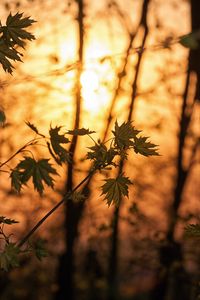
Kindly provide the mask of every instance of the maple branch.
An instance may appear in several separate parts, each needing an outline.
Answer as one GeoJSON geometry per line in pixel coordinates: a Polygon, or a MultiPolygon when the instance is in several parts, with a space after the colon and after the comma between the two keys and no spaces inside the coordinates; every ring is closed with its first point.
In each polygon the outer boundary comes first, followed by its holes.
{"type": "Polygon", "coordinates": [[[25,236],[18,244],[17,246],[21,248],[35,232],[50,216],[64,203],[70,198],[71,198],[72,194],[84,183],[89,179],[96,170],[92,170],[70,193],[68,192],[66,192],[63,198],[47,213],[46,214],[43,218],[39,220],[36,224],[25,236]]]}

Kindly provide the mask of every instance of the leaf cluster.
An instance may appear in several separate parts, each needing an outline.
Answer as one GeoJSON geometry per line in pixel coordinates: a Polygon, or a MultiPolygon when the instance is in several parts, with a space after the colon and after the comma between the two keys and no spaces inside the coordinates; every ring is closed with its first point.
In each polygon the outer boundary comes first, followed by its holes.
{"type": "Polygon", "coordinates": [[[110,165],[115,166],[117,165],[113,162],[113,160],[118,153],[118,152],[115,148],[111,146],[108,149],[106,145],[99,140],[98,142],[95,142],[95,145],[91,147],[89,147],[90,151],[87,154],[87,159],[92,160],[94,163],[94,168],[97,169],[101,170],[101,169],[105,168],[110,165]]]}
{"type": "MultiPolygon", "coordinates": [[[[71,163],[71,158],[70,153],[64,146],[70,143],[69,139],[66,135],[71,135],[82,136],[86,135],[90,137],[94,144],[94,145],[88,148],[89,150],[87,153],[86,158],[93,162],[91,170],[94,172],[108,169],[108,167],[118,167],[119,160],[127,159],[128,155],[127,151],[131,150],[144,156],[148,156],[159,155],[157,151],[157,145],[154,144],[148,141],[148,137],[140,136],[141,131],[136,129],[135,128],[130,121],[122,123],[120,126],[116,120],[112,136],[108,141],[104,142],[100,140],[95,141],[91,136],[94,132],[84,128],[77,128],[73,130],[68,130],[63,133],[61,132],[62,126],[50,127],[48,137],[41,133],[39,131],[35,125],[29,122],[25,123],[36,135],[35,139],[27,145],[36,144],[39,139],[43,139],[52,157],[59,166],[63,163],[71,163]]],[[[22,187],[27,184],[31,178],[35,189],[42,195],[44,191],[44,184],[54,189],[54,180],[53,175],[57,175],[57,171],[46,157],[37,160],[33,157],[25,156],[23,158],[10,173],[11,185],[15,191],[20,192],[22,187]]],[[[115,203],[117,206],[123,196],[128,196],[128,187],[131,183],[128,177],[121,175],[119,177],[115,178],[106,179],[106,183],[102,187],[102,194],[104,194],[108,204],[115,203]]],[[[80,194],[76,194],[75,201],[82,201],[82,196],[77,196],[80,194]]]]}
{"type": "MultiPolygon", "coordinates": [[[[158,150],[158,146],[148,141],[148,137],[141,136],[137,136],[142,132],[139,130],[135,129],[135,127],[133,126],[131,121],[126,122],[122,123],[119,127],[117,120],[115,123],[115,128],[112,132],[114,136],[114,144],[120,153],[120,154],[129,149],[133,149],[135,153],[138,153],[144,156],[155,156],[159,155],[158,150]]],[[[125,157],[127,157],[126,154],[125,157]]]]}
{"type": "Polygon", "coordinates": [[[33,40],[36,38],[31,33],[26,30],[26,28],[32,25],[35,21],[29,17],[23,17],[23,13],[15,13],[17,14],[13,15],[10,13],[6,21],[6,25],[3,26],[0,21],[0,62],[5,72],[12,74],[14,68],[11,62],[12,61],[22,61],[21,59],[22,55],[18,50],[19,47],[24,48],[26,40],[33,40]]]}
{"type": "MultiPolygon", "coordinates": [[[[31,178],[35,189],[42,195],[44,191],[44,184],[54,189],[54,180],[52,176],[57,174],[56,169],[52,167],[52,164],[48,161],[50,160],[45,158],[37,160],[35,158],[28,156],[24,156],[22,160],[18,163],[14,169],[11,169],[10,175],[12,188],[19,193],[23,185],[26,185],[31,178]]],[[[87,129],[83,128],[72,131],[61,132],[62,126],[58,126],[54,127],[50,126],[49,132],[49,136],[47,137],[43,134],[39,132],[38,128],[33,124],[27,121],[26,124],[36,135],[34,139],[23,147],[22,148],[23,152],[27,145],[37,145],[39,141],[44,140],[49,151],[52,157],[58,165],[62,165],[62,163],[71,163],[71,157],[70,153],[64,146],[70,143],[70,141],[66,134],[73,135],[89,135],[94,132],[87,129]]],[[[15,152],[20,154],[20,151],[15,152]]]]}
{"type": "MultiPolygon", "coordinates": [[[[39,260],[48,255],[44,241],[40,240],[33,244],[29,243],[29,247],[23,251],[21,248],[28,240],[41,224],[65,201],[70,198],[75,202],[85,201],[85,197],[78,189],[94,172],[104,170],[110,167],[118,167],[117,161],[127,159],[128,155],[127,151],[133,149],[135,152],[145,156],[159,155],[157,151],[157,145],[150,143],[147,137],[137,136],[142,132],[134,128],[131,121],[122,123],[120,126],[116,120],[112,136],[110,140],[105,142],[99,140],[95,141],[91,136],[95,132],[85,128],[76,128],[73,130],[69,130],[64,133],[61,132],[62,126],[50,127],[48,137],[40,133],[36,126],[28,121],[26,124],[35,134],[35,138],[23,146],[13,155],[3,163],[0,164],[0,168],[6,165],[8,168],[8,162],[21,153],[25,151],[28,146],[38,145],[39,140],[44,140],[49,152],[58,165],[65,163],[71,163],[71,157],[70,153],[65,146],[71,142],[66,135],[81,136],[88,135],[95,144],[89,148],[86,158],[92,161],[92,167],[88,174],[72,191],[68,191],[64,198],[44,216],[18,244],[10,242],[10,238],[4,232],[4,224],[11,225],[18,222],[0,215],[0,234],[3,238],[5,243],[4,251],[0,253],[0,268],[8,271],[10,268],[19,266],[19,254],[33,252],[39,260]]],[[[21,61],[22,54],[17,49],[24,48],[26,40],[34,40],[35,38],[31,33],[25,30],[35,22],[29,17],[23,17],[23,13],[17,13],[13,15],[10,13],[4,26],[0,23],[0,63],[3,67],[4,71],[12,74],[14,68],[11,61],[21,61]]],[[[26,185],[32,178],[33,186],[41,196],[44,191],[44,184],[54,189],[54,182],[53,175],[57,175],[57,171],[52,166],[48,158],[35,159],[31,151],[32,156],[24,156],[18,163],[15,168],[11,169],[10,175],[12,188],[19,193],[24,185],[26,185]]],[[[123,174],[121,174],[115,178],[106,179],[104,184],[100,187],[109,207],[112,203],[118,206],[123,196],[129,197],[129,185],[133,184],[130,179],[123,174]]],[[[4,123],[6,118],[3,110],[0,110],[0,125],[4,123]]]]}
{"type": "MultiPolygon", "coordinates": [[[[113,137],[109,140],[111,145],[107,146],[106,143],[108,142],[100,142],[102,141],[95,142],[94,146],[88,148],[90,150],[87,154],[87,159],[92,160],[94,164],[94,168],[100,170],[105,169],[109,166],[113,167],[119,167],[116,161],[116,157],[122,160],[127,159],[128,155],[127,151],[131,149],[136,153],[138,153],[144,156],[155,156],[159,155],[158,150],[156,145],[148,141],[148,137],[138,136],[142,131],[135,129],[135,128],[130,121],[122,123],[120,126],[116,120],[114,129],[112,132],[113,137]]],[[[119,205],[120,202],[123,196],[128,196],[128,188],[131,183],[128,177],[127,177],[122,174],[115,178],[111,178],[104,180],[107,182],[101,187],[102,191],[102,195],[105,195],[105,199],[110,207],[111,204],[119,205]]]]}
{"type": "Polygon", "coordinates": [[[49,255],[49,254],[46,248],[46,241],[42,239],[38,239],[33,243],[29,243],[29,245],[26,249],[22,250],[21,249],[17,244],[10,242],[6,242],[4,249],[0,254],[0,269],[5,270],[3,271],[8,271],[13,268],[18,267],[20,264],[20,256],[25,254],[27,255],[31,253],[35,255],[37,259],[41,261],[41,260],[49,255]]]}
{"type": "MultiPolygon", "coordinates": [[[[67,191],[67,193],[59,203],[43,217],[27,235],[23,240],[23,242],[19,243],[20,247],[10,242],[9,238],[4,234],[2,225],[1,232],[6,245],[4,250],[1,254],[0,261],[2,269],[8,270],[11,267],[17,266],[19,262],[18,257],[21,252],[21,247],[44,221],[61,204],[70,198],[75,202],[85,201],[85,195],[81,193],[80,188],[83,183],[95,172],[105,170],[112,167],[116,168],[120,167],[118,162],[128,158],[128,151],[131,150],[144,156],[159,155],[157,151],[157,145],[148,141],[148,138],[140,135],[141,131],[137,130],[130,121],[122,123],[120,126],[116,120],[112,136],[108,141],[95,140],[91,135],[96,132],[83,128],[77,128],[73,130],[64,131],[62,126],[50,127],[48,136],[43,135],[34,124],[27,122],[27,126],[34,132],[35,138],[28,143],[17,152],[16,155],[25,150],[27,146],[36,145],[40,145],[39,141],[44,141],[52,157],[59,166],[63,163],[71,163],[70,153],[65,146],[71,143],[67,135],[84,136],[89,136],[93,143],[88,149],[85,159],[92,160],[92,165],[87,176],[71,191],[67,191]]],[[[32,180],[33,186],[41,196],[44,191],[45,185],[54,188],[54,180],[53,176],[57,175],[57,171],[52,165],[49,159],[45,158],[35,159],[31,151],[32,156],[24,156],[18,163],[15,168],[11,169],[10,177],[11,179],[11,184],[15,191],[20,192],[23,186],[27,184],[29,180],[32,180]]],[[[132,183],[128,176],[122,173],[115,178],[111,178],[105,179],[105,183],[101,187],[102,194],[108,205],[114,204],[118,206],[123,197],[128,197],[129,193],[129,187],[132,183]]],[[[24,253],[30,252],[34,252],[38,259],[47,256],[47,252],[44,246],[44,242],[41,241],[35,244],[29,244],[29,249],[24,251],[24,253]]],[[[0,219],[0,224],[15,224],[17,221],[2,216],[0,219]]],[[[13,155],[7,162],[16,156],[13,155]]]]}

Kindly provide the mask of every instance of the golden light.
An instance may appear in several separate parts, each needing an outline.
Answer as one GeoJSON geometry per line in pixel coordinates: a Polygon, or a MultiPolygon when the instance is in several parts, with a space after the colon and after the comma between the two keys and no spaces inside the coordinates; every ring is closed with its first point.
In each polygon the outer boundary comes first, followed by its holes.
{"type": "Polygon", "coordinates": [[[81,80],[81,84],[83,91],[86,90],[88,90],[97,91],[99,86],[99,80],[98,76],[96,72],[92,70],[87,70],[82,72],[80,82],[81,80]]]}
{"type": "Polygon", "coordinates": [[[88,110],[93,112],[97,112],[99,109],[101,105],[101,104],[98,100],[97,94],[100,87],[100,84],[98,74],[93,70],[84,70],[82,74],[80,79],[82,88],[82,96],[84,100],[84,105],[87,111],[88,110]]]}
{"type": "MultiPolygon", "coordinates": [[[[83,108],[85,112],[89,112],[95,115],[101,113],[105,110],[109,103],[109,98],[113,83],[114,77],[114,72],[113,67],[109,59],[105,59],[102,63],[99,59],[109,57],[111,54],[110,46],[105,43],[99,43],[99,41],[94,42],[94,40],[87,45],[87,51],[85,51],[84,64],[85,69],[83,71],[80,79],[81,87],[81,91],[83,102],[83,108]]],[[[71,42],[73,37],[67,41],[62,42],[59,47],[59,61],[61,66],[70,65],[70,61],[72,65],[71,73],[68,70],[64,77],[57,84],[59,89],[66,93],[70,92],[70,88],[73,89],[73,83],[75,79],[73,70],[77,68],[72,66],[76,61],[76,55],[74,55],[77,51],[76,47],[78,47],[76,43],[71,42]],[[71,78],[68,74],[69,73],[73,74],[71,78]]]]}

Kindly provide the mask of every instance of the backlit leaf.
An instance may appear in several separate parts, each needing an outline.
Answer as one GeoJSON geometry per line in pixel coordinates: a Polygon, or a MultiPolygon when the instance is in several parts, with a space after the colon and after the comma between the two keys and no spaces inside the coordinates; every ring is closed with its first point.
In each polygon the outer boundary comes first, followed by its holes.
{"type": "Polygon", "coordinates": [[[29,18],[31,17],[24,17],[23,19],[23,13],[16,13],[16,14],[12,16],[12,14],[10,13],[6,21],[6,25],[3,32],[4,36],[5,37],[7,42],[13,42],[19,46],[22,47],[24,47],[24,40],[33,40],[35,39],[34,35],[33,35],[24,29],[22,28],[26,28],[32,25],[35,21],[31,19],[29,18]]]}
{"type": "Polygon", "coordinates": [[[50,151],[50,153],[56,161],[57,163],[61,164],[64,162],[71,162],[69,150],[68,152],[61,144],[66,144],[70,142],[68,138],[64,136],[66,135],[64,134],[59,134],[60,129],[61,131],[61,126],[57,127],[57,126],[54,128],[51,127],[49,131],[51,146],[49,143],[48,147],[50,151]]]}
{"type": "Polygon", "coordinates": [[[109,207],[112,203],[118,205],[119,205],[120,202],[122,198],[122,196],[127,196],[128,198],[128,186],[133,183],[128,179],[130,178],[123,176],[123,174],[116,178],[112,178],[104,180],[107,182],[101,187],[102,189],[102,194],[100,195],[105,195],[105,200],[107,200],[107,203],[109,207]]]}
{"type": "Polygon", "coordinates": [[[49,162],[49,159],[41,159],[37,161],[34,159],[30,157],[25,157],[16,167],[12,172],[11,175],[11,182],[12,186],[15,190],[19,192],[23,184],[26,184],[31,177],[34,185],[34,188],[41,194],[43,193],[44,187],[43,183],[53,188],[53,179],[50,174],[52,174],[56,175],[57,173],[55,169],[53,168],[49,162]]]}
{"type": "Polygon", "coordinates": [[[132,122],[128,121],[128,122],[121,123],[123,124],[119,126],[116,120],[115,124],[115,128],[112,132],[114,135],[115,144],[119,149],[123,149],[129,147],[131,144],[132,146],[132,139],[136,137],[136,135],[141,131],[136,130],[132,125],[132,122]]]}
{"type": "Polygon", "coordinates": [[[27,28],[35,22],[34,20],[30,19],[30,17],[24,17],[23,19],[23,13],[15,13],[17,14],[13,15],[10,13],[6,21],[6,25],[2,26],[0,22],[0,63],[5,71],[6,72],[12,73],[14,67],[10,61],[22,61],[21,58],[22,54],[18,51],[18,47],[20,47],[24,48],[25,42],[27,40],[34,40],[35,38],[33,35],[23,28],[27,28]]]}
{"type": "Polygon", "coordinates": [[[158,151],[158,146],[152,143],[147,141],[148,139],[148,137],[138,137],[140,138],[135,137],[133,147],[134,145],[134,150],[136,153],[140,153],[141,155],[148,156],[157,156],[160,154],[156,151],[158,151]]]}
{"type": "Polygon", "coordinates": [[[7,271],[11,268],[20,266],[19,265],[19,257],[20,249],[13,243],[8,243],[10,244],[6,244],[3,252],[1,253],[0,254],[0,268],[6,271],[7,271]]]}

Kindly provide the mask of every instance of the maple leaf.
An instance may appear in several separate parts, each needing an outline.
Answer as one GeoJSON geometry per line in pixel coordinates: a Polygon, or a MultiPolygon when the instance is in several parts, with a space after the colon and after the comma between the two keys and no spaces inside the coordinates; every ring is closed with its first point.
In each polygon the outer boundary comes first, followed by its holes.
{"type": "Polygon", "coordinates": [[[20,249],[13,243],[9,243],[7,244],[6,244],[3,252],[1,253],[0,254],[0,268],[6,271],[13,267],[18,267],[19,265],[19,257],[20,249]]]}
{"type": "Polygon", "coordinates": [[[96,132],[94,131],[90,131],[89,129],[81,128],[80,129],[68,130],[67,133],[71,135],[81,135],[79,136],[88,135],[96,132]]]}
{"type": "Polygon", "coordinates": [[[27,183],[28,180],[32,177],[34,188],[41,194],[42,194],[44,189],[43,182],[47,185],[53,188],[53,178],[49,175],[52,174],[57,175],[57,171],[53,168],[49,162],[49,159],[41,159],[37,161],[34,159],[30,157],[25,157],[24,160],[20,161],[16,168],[12,171],[11,176],[12,181],[11,182],[12,186],[15,190],[19,192],[21,188],[22,185],[27,183]]]}
{"type": "Polygon", "coordinates": [[[135,138],[136,136],[140,131],[136,130],[132,125],[132,122],[130,121],[122,123],[123,124],[119,126],[117,120],[115,123],[115,129],[111,132],[114,134],[114,138],[115,144],[119,149],[123,149],[128,147],[132,145],[133,142],[131,140],[135,138]]]}
{"type": "Polygon", "coordinates": [[[124,174],[120,175],[116,178],[112,178],[104,180],[107,182],[102,186],[101,185],[102,192],[101,196],[105,194],[105,200],[107,200],[107,203],[109,207],[112,203],[118,205],[119,205],[120,202],[122,198],[122,196],[127,196],[128,198],[128,185],[132,184],[128,177],[123,176],[123,175],[124,174]]]}
{"type": "Polygon", "coordinates": [[[10,13],[6,21],[6,26],[2,26],[3,38],[10,46],[13,46],[13,43],[23,48],[25,44],[24,40],[33,40],[35,39],[34,35],[33,35],[22,28],[26,28],[32,25],[35,21],[31,19],[28,17],[23,18],[23,13],[16,13],[13,17],[11,13],[10,13]]]}
{"type": "Polygon", "coordinates": [[[16,13],[16,14],[12,16],[11,12],[7,18],[5,27],[0,24],[0,62],[3,67],[4,71],[9,73],[12,74],[13,68],[14,68],[10,61],[10,60],[17,61],[22,61],[21,58],[22,54],[18,51],[16,47],[18,46],[24,48],[25,42],[25,40],[33,40],[36,38],[31,33],[27,32],[24,28],[29,27],[32,23],[36,22],[28,17],[23,18],[23,13],[16,13]]]}
{"type": "Polygon", "coordinates": [[[158,150],[158,146],[152,143],[147,141],[148,137],[138,137],[140,138],[135,137],[134,140],[133,147],[135,152],[145,156],[159,156],[158,150]]]}
{"type": "Polygon", "coordinates": [[[69,151],[68,151],[60,145],[62,144],[66,144],[70,142],[68,138],[63,134],[59,134],[59,132],[61,128],[61,126],[57,126],[54,128],[51,127],[49,131],[50,137],[51,147],[48,143],[48,146],[50,153],[56,161],[58,164],[62,164],[62,162],[71,162],[70,155],[69,151]]]}

